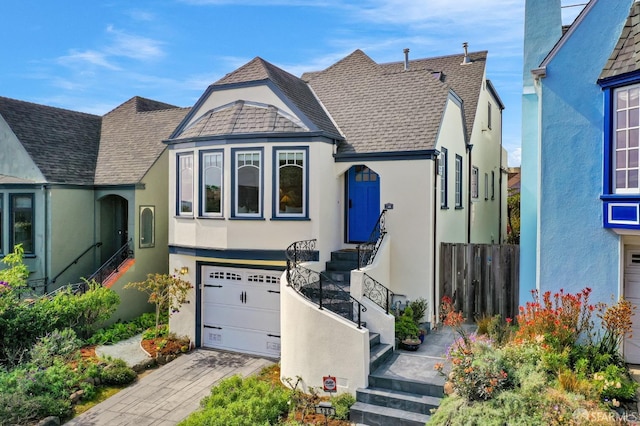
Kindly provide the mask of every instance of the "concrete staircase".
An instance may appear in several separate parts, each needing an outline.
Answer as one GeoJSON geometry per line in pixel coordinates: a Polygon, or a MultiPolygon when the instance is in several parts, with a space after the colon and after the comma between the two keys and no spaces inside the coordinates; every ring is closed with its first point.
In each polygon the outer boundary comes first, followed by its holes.
{"type": "MultiPolygon", "coordinates": [[[[397,426],[423,426],[430,418],[431,410],[438,408],[443,396],[444,378],[433,369],[434,365],[441,362],[447,364],[442,356],[448,345],[455,338],[454,334],[437,332],[426,336],[425,340],[418,352],[412,353],[397,350],[393,355],[370,370],[369,388],[356,390],[356,403],[350,408],[350,421],[356,424],[374,426],[384,425],[397,426]]],[[[375,361],[372,345],[372,366],[375,361]]]]}
{"type": "Polygon", "coordinates": [[[342,250],[331,252],[331,260],[325,263],[326,268],[324,274],[337,284],[341,286],[345,291],[349,291],[351,271],[358,268],[358,253],[354,250],[344,249],[346,250],[342,250]]]}

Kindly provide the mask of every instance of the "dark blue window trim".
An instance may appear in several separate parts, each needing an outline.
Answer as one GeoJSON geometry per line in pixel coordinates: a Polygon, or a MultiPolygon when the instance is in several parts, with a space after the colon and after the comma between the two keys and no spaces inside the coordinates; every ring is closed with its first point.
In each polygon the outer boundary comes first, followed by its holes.
{"type": "Polygon", "coordinates": [[[614,186],[612,181],[613,177],[612,164],[613,136],[613,89],[609,88],[604,90],[604,121],[603,138],[604,142],[603,147],[603,194],[613,194],[613,188],[614,186]]]}
{"type": "Polygon", "coordinates": [[[309,146],[274,146],[272,152],[272,191],[273,195],[272,208],[272,219],[283,220],[303,220],[309,218],[309,146]],[[304,175],[305,179],[304,188],[304,214],[292,216],[283,215],[278,212],[279,201],[278,174],[279,170],[278,161],[278,155],[279,151],[304,151],[304,175]]]}
{"type": "Polygon", "coordinates": [[[448,150],[442,146],[440,155],[443,163],[443,166],[441,172],[441,200],[440,204],[442,209],[448,209],[448,150]]]}
{"type": "Polygon", "coordinates": [[[212,149],[210,150],[202,150],[199,152],[198,183],[199,205],[198,210],[199,218],[224,218],[224,196],[225,192],[224,171],[225,162],[224,155],[224,150],[220,149],[212,149]],[[221,201],[221,210],[219,214],[213,213],[208,213],[204,211],[206,193],[203,188],[205,168],[204,167],[204,154],[222,154],[221,169],[221,195],[220,193],[221,201]]]}
{"type": "Polygon", "coordinates": [[[9,207],[8,211],[9,223],[9,246],[13,248],[15,245],[14,237],[15,231],[15,225],[13,217],[14,215],[14,201],[16,197],[29,197],[31,200],[31,228],[30,241],[32,249],[31,251],[24,250],[25,258],[35,257],[35,244],[34,237],[36,213],[35,200],[34,193],[9,193],[9,207]]]}
{"type": "Polygon", "coordinates": [[[455,159],[454,177],[455,185],[455,209],[461,209],[465,207],[463,205],[464,201],[464,191],[463,193],[464,185],[464,172],[463,174],[464,165],[463,160],[461,156],[456,154],[455,159]],[[458,163],[459,165],[460,178],[458,182],[457,178],[458,168],[458,163]],[[457,198],[459,193],[459,199],[457,198]]]}
{"type": "Polygon", "coordinates": [[[245,148],[232,148],[231,153],[231,219],[238,219],[249,220],[264,219],[264,165],[265,161],[264,154],[264,147],[247,147],[245,148]],[[260,211],[259,215],[251,216],[238,216],[236,209],[236,199],[237,195],[236,178],[237,154],[244,152],[260,152],[260,191],[259,195],[260,211]]]}

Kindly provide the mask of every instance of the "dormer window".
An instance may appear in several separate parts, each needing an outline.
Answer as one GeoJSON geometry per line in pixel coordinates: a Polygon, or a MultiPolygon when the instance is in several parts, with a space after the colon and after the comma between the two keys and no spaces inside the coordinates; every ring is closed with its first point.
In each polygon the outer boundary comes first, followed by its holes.
{"type": "Polygon", "coordinates": [[[613,144],[614,148],[613,163],[613,173],[614,192],[618,194],[636,194],[640,192],[639,179],[640,164],[639,160],[640,122],[640,107],[639,100],[640,84],[621,88],[615,90],[613,99],[615,111],[613,118],[613,144]]]}

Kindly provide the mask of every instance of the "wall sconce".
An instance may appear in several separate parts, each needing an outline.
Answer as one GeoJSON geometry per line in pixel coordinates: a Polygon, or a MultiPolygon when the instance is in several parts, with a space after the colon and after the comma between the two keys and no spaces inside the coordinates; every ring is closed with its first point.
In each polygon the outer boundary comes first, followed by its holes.
{"type": "Polygon", "coordinates": [[[185,275],[188,274],[189,269],[187,268],[189,267],[184,266],[182,268],[181,266],[180,273],[181,275],[185,275]]]}

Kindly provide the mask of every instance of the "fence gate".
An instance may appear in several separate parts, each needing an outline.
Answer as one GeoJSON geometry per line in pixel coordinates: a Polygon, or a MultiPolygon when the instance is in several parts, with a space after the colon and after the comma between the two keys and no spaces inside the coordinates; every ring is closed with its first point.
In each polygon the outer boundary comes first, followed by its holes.
{"type": "Polygon", "coordinates": [[[503,318],[513,318],[517,315],[519,299],[519,245],[511,245],[445,243],[441,243],[439,295],[452,297],[457,310],[461,310],[469,323],[485,315],[490,316],[499,314],[503,318]]]}

